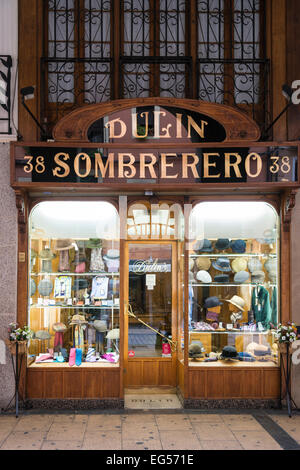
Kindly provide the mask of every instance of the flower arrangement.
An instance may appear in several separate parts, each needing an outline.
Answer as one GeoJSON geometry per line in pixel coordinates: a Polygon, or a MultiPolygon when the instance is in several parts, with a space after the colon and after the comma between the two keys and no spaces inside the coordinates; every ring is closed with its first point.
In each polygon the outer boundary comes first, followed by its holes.
{"type": "Polygon", "coordinates": [[[32,338],[33,334],[32,330],[27,326],[22,327],[24,328],[19,328],[17,323],[10,323],[8,328],[9,338],[10,341],[27,341],[32,338]]]}
{"type": "Polygon", "coordinates": [[[298,335],[297,334],[297,329],[294,323],[288,322],[287,325],[278,324],[277,331],[276,329],[275,335],[276,341],[280,344],[289,344],[293,342],[297,339],[298,335]]]}

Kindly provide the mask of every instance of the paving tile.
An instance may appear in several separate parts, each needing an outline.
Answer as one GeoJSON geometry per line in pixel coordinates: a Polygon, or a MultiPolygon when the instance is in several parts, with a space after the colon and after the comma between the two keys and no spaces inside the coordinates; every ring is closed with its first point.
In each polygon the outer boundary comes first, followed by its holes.
{"type": "Polygon", "coordinates": [[[172,414],[168,415],[157,415],[155,416],[156,420],[159,430],[192,430],[192,426],[189,417],[185,415],[181,415],[172,414]]]}
{"type": "Polygon", "coordinates": [[[264,430],[262,426],[258,423],[256,419],[251,416],[245,415],[223,415],[223,420],[230,430],[234,430],[238,431],[243,430],[262,431],[264,430]]]}
{"type": "Polygon", "coordinates": [[[53,417],[48,415],[27,415],[21,417],[14,429],[16,431],[49,431],[51,425],[52,425],[53,421],[53,417]]]}
{"type": "Polygon", "coordinates": [[[292,416],[291,418],[287,416],[278,416],[270,415],[270,418],[276,423],[285,431],[299,444],[300,444],[300,416],[292,416]]]}
{"type": "Polygon", "coordinates": [[[17,419],[15,416],[0,416],[0,431],[3,430],[5,431],[9,429],[12,430],[15,428],[18,423],[20,418],[17,419]]]}
{"type": "Polygon", "coordinates": [[[18,432],[14,432],[10,433],[9,437],[5,440],[1,447],[1,450],[39,450],[46,436],[46,433],[36,432],[29,432],[25,431],[25,432],[20,431],[18,432]]]}
{"type": "Polygon", "coordinates": [[[45,440],[47,441],[43,441],[42,445],[41,450],[80,450],[82,446],[82,441],[51,441],[45,440]]]}
{"type": "Polygon", "coordinates": [[[202,449],[201,445],[195,434],[190,431],[185,431],[184,433],[180,430],[169,430],[167,431],[160,431],[160,437],[162,445],[163,450],[195,450],[202,449]]]}
{"type": "Polygon", "coordinates": [[[160,440],[158,439],[152,439],[154,440],[140,438],[139,440],[135,439],[123,439],[122,442],[122,449],[125,450],[162,450],[162,445],[160,440]]]}
{"type": "Polygon", "coordinates": [[[235,438],[228,426],[224,424],[214,423],[205,423],[193,422],[193,428],[200,440],[212,440],[216,441],[216,440],[220,441],[227,440],[235,440],[235,438]]]}
{"type": "Polygon", "coordinates": [[[86,428],[86,424],[62,424],[64,423],[58,424],[56,423],[51,425],[50,429],[47,435],[47,440],[54,441],[68,441],[66,440],[74,441],[83,439],[86,428]]]}
{"type": "Polygon", "coordinates": [[[236,440],[215,440],[217,441],[211,440],[201,440],[200,442],[204,450],[241,450],[243,449],[240,443],[236,440]]]}
{"type": "Polygon", "coordinates": [[[281,450],[280,445],[265,431],[257,432],[259,431],[233,431],[236,438],[245,450],[281,450]]]}
{"type": "Polygon", "coordinates": [[[1,446],[8,437],[10,435],[11,431],[10,430],[4,431],[6,430],[0,430],[0,448],[1,446]]]}
{"type": "Polygon", "coordinates": [[[134,425],[133,423],[128,425],[123,423],[122,428],[122,434],[123,438],[132,439],[148,438],[150,437],[158,439],[159,437],[159,433],[156,424],[149,423],[139,424],[134,425]]]}
{"type": "Polygon", "coordinates": [[[204,423],[218,423],[223,424],[223,420],[221,415],[215,414],[197,413],[199,414],[188,414],[188,416],[190,420],[193,424],[195,422],[204,423]]]}
{"type": "Polygon", "coordinates": [[[105,430],[120,430],[121,428],[121,416],[119,415],[90,415],[87,424],[87,431],[94,430],[100,430],[98,431],[105,430]]]}
{"type": "Polygon", "coordinates": [[[84,438],[83,444],[82,446],[82,450],[122,450],[121,435],[121,431],[110,431],[106,433],[96,431],[98,432],[86,432],[84,438]]]}
{"type": "Polygon", "coordinates": [[[154,414],[146,413],[142,413],[140,414],[122,415],[121,420],[122,418],[122,423],[127,423],[127,424],[131,423],[135,424],[140,423],[144,424],[145,423],[156,423],[155,416],[154,414]]]}

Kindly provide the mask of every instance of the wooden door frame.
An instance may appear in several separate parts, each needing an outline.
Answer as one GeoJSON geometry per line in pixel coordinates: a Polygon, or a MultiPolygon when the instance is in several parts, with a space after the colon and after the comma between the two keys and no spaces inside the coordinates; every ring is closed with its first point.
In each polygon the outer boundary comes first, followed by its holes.
{"type": "MultiPolygon", "coordinates": [[[[124,310],[123,343],[123,375],[124,387],[128,387],[125,374],[128,372],[128,362],[131,362],[145,360],[145,362],[154,361],[158,362],[163,361],[171,362],[169,358],[158,357],[132,358],[128,359],[128,320],[127,309],[129,293],[129,244],[150,245],[171,245],[172,252],[171,256],[172,262],[172,272],[171,270],[172,278],[172,337],[173,341],[177,341],[178,325],[178,290],[177,286],[178,276],[177,277],[178,268],[177,251],[178,247],[177,240],[170,239],[166,240],[154,239],[142,239],[138,240],[128,240],[124,241],[124,264],[123,287],[124,310]]],[[[173,350],[171,359],[172,365],[172,373],[176,374],[176,387],[177,385],[177,352],[173,350]]]]}

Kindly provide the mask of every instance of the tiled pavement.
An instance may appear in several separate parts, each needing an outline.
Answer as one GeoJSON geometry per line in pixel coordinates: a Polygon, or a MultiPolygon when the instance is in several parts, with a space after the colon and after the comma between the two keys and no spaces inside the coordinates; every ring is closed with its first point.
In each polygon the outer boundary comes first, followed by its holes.
{"type": "Polygon", "coordinates": [[[263,450],[300,449],[300,414],[294,414],[293,418],[289,418],[282,412],[270,412],[260,411],[249,413],[228,411],[222,412],[167,411],[163,412],[118,412],[58,414],[32,413],[24,412],[17,420],[14,415],[0,415],[0,449],[23,450],[23,449],[62,450],[72,449],[93,450],[133,450],[137,449],[162,450],[215,450],[219,449],[234,450],[263,450]]]}

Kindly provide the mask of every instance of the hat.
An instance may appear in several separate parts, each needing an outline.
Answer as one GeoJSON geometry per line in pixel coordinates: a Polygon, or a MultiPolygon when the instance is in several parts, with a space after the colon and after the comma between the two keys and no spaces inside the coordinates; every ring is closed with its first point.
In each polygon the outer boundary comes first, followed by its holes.
{"type": "Polygon", "coordinates": [[[204,270],[208,271],[211,265],[211,262],[209,258],[207,257],[198,257],[196,260],[196,265],[199,270],[204,270]]]}
{"type": "Polygon", "coordinates": [[[195,358],[202,357],[205,350],[201,341],[195,341],[190,344],[188,349],[189,357],[195,358]]]}
{"type": "Polygon", "coordinates": [[[244,299],[236,295],[234,295],[231,299],[227,300],[228,299],[223,299],[226,301],[232,304],[241,310],[244,311],[245,301],[244,299]]]}
{"type": "Polygon", "coordinates": [[[107,252],[106,257],[112,259],[116,259],[120,258],[120,250],[116,249],[109,249],[107,252]]]}
{"type": "Polygon", "coordinates": [[[268,274],[269,278],[271,282],[276,283],[277,276],[277,272],[271,271],[269,271],[268,274]]]}
{"type": "Polygon", "coordinates": [[[103,320],[95,320],[93,323],[93,327],[99,332],[103,332],[107,331],[107,322],[103,320]]]}
{"type": "Polygon", "coordinates": [[[229,259],[225,257],[219,257],[215,262],[214,260],[212,264],[215,269],[221,271],[230,272],[231,270],[229,259]]]}
{"type": "Polygon", "coordinates": [[[252,272],[251,278],[252,282],[264,282],[265,278],[265,273],[263,271],[260,270],[252,272]]]}
{"type": "Polygon", "coordinates": [[[72,287],[73,288],[71,289],[75,291],[85,289],[88,287],[88,283],[87,279],[83,278],[76,278],[72,287]]]}
{"type": "Polygon", "coordinates": [[[234,276],[234,282],[237,283],[241,284],[247,281],[248,280],[250,275],[249,272],[245,271],[238,271],[234,276]]]}
{"type": "Polygon", "coordinates": [[[258,258],[251,258],[248,262],[248,268],[250,272],[257,271],[262,269],[262,264],[259,260],[258,258]]]}
{"type": "Polygon", "coordinates": [[[51,336],[49,332],[45,330],[40,330],[36,332],[35,331],[34,337],[35,339],[42,340],[47,340],[51,339],[51,336]]]}
{"type": "Polygon", "coordinates": [[[238,358],[238,354],[236,348],[233,346],[228,345],[223,348],[221,356],[222,359],[234,359],[238,358]]]}
{"type": "Polygon", "coordinates": [[[67,328],[65,324],[60,322],[59,322],[52,324],[52,329],[56,332],[63,332],[67,330],[67,328]]]}
{"type": "Polygon", "coordinates": [[[222,303],[219,298],[215,296],[211,296],[211,297],[206,298],[204,302],[204,306],[205,308],[209,308],[217,306],[222,305],[222,303]]]}
{"type": "Polygon", "coordinates": [[[268,272],[272,272],[277,273],[277,259],[275,258],[270,258],[265,262],[264,267],[268,272]]]}
{"type": "Polygon", "coordinates": [[[41,296],[49,296],[51,293],[53,289],[53,285],[51,281],[47,279],[42,279],[38,285],[38,290],[41,296]]]}
{"type": "Polygon", "coordinates": [[[230,246],[232,250],[233,253],[244,253],[246,249],[246,244],[244,240],[238,239],[239,240],[232,241],[230,242],[230,246]]]}
{"type": "Polygon", "coordinates": [[[257,344],[254,348],[254,355],[257,356],[263,356],[271,354],[271,351],[269,346],[261,344],[257,344]]]}
{"type": "Polygon", "coordinates": [[[193,249],[196,253],[200,251],[201,252],[212,252],[213,250],[211,241],[207,239],[203,239],[201,240],[197,240],[194,245],[193,248],[193,249]]]}
{"type": "Polygon", "coordinates": [[[69,249],[73,248],[73,240],[71,239],[59,239],[55,241],[54,249],[57,251],[69,250],[69,249]]]}
{"type": "Polygon", "coordinates": [[[207,283],[211,283],[212,281],[212,279],[210,275],[207,271],[203,270],[201,270],[196,273],[196,279],[200,282],[207,283]]]}
{"type": "Polygon", "coordinates": [[[232,270],[236,273],[240,271],[245,271],[247,268],[247,259],[245,258],[240,257],[234,259],[231,264],[232,270]]]}
{"type": "Polygon", "coordinates": [[[229,239],[223,238],[225,239],[221,238],[216,241],[215,246],[216,249],[221,251],[227,249],[230,245],[229,239]]]}
{"type": "Polygon", "coordinates": [[[91,249],[96,248],[101,248],[102,246],[102,240],[97,238],[90,238],[86,243],[86,247],[91,249]]]}
{"type": "Polygon", "coordinates": [[[214,278],[214,282],[219,283],[224,283],[229,282],[229,275],[225,274],[219,274],[221,275],[216,275],[214,278]]]}
{"type": "Polygon", "coordinates": [[[84,324],[88,323],[85,319],[84,315],[76,314],[74,316],[73,314],[72,320],[70,324],[71,325],[84,324]]]}
{"type": "Polygon", "coordinates": [[[107,340],[108,339],[116,340],[119,339],[120,335],[120,331],[117,327],[116,329],[113,329],[109,331],[108,332],[106,336],[107,340]]]}
{"type": "Polygon", "coordinates": [[[38,255],[39,258],[45,260],[51,260],[55,258],[57,256],[49,249],[51,248],[46,248],[42,250],[41,251],[38,255]]]}
{"type": "Polygon", "coordinates": [[[191,271],[189,271],[189,281],[191,282],[195,281],[193,272],[191,271]]]}
{"type": "Polygon", "coordinates": [[[32,279],[30,279],[30,296],[33,296],[35,294],[36,290],[36,284],[34,280],[32,279]]]}
{"type": "Polygon", "coordinates": [[[190,258],[189,261],[189,270],[192,271],[194,267],[194,259],[190,258]]]}

